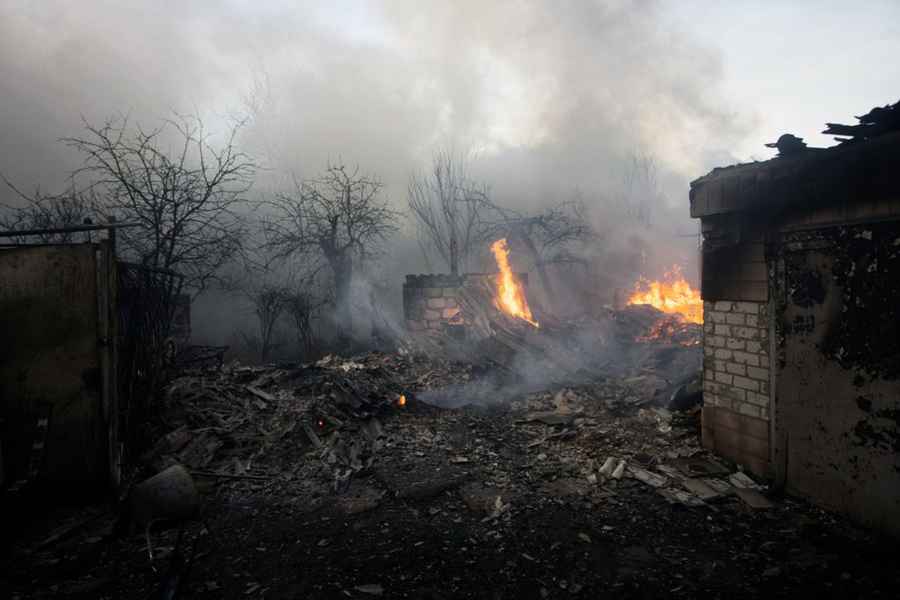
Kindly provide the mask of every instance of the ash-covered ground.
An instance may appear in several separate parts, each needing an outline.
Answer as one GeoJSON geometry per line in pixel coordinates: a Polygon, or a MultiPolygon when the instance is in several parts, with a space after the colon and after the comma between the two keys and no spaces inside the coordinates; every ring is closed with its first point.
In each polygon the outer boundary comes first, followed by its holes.
{"type": "MultiPolygon", "coordinates": [[[[151,561],[143,525],[124,502],[42,510],[49,498],[32,497],[4,510],[10,535],[2,558],[0,592],[11,598],[649,598],[755,598],[823,594],[827,597],[895,597],[900,581],[892,545],[802,501],[782,497],[700,446],[696,380],[699,327],[660,339],[616,341],[616,354],[599,352],[589,372],[581,365],[577,382],[544,381],[543,386],[483,355],[474,362],[437,358],[408,349],[343,358],[331,356],[312,364],[259,367],[230,366],[220,371],[183,373],[169,384],[161,401],[159,419],[147,433],[152,442],[129,475],[134,482],[177,464],[191,473],[202,500],[202,512],[182,523],[151,521],[151,561]],[[34,519],[9,518],[31,512],[34,519]]],[[[635,326],[601,327],[607,347],[635,326]]]]}

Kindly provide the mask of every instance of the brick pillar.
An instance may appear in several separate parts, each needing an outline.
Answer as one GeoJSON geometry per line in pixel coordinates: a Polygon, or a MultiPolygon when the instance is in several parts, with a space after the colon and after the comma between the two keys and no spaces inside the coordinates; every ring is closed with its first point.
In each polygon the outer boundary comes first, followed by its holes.
{"type": "Polygon", "coordinates": [[[702,436],[704,446],[744,466],[760,476],[769,476],[770,368],[768,314],[768,304],[763,302],[717,301],[704,303],[704,367],[703,378],[704,400],[702,436]]]}

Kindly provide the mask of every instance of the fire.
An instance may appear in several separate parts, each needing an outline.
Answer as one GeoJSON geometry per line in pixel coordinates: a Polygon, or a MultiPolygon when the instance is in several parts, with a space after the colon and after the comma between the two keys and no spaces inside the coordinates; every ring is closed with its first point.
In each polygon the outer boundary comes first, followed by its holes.
{"type": "Polygon", "coordinates": [[[675,343],[679,345],[687,347],[699,345],[701,341],[699,329],[689,323],[679,314],[665,316],[655,323],[646,333],[635,338],[636,342],[664,342],[675,343]]]}
{"type": "Polygon", "coordinates": [[[397,401],[397,407],[401,407],[405,406],[407,401],[405,395],[400,395],[400,396],[397,401]]]}
{"type": "Polygon", "coordinates": [[[538,323],[534,320],[522,287],[514,275],[510,266],[508,257],[509,251],[506,238],[500,238],[490,246],[500,272],[497,279],[498,295],[495,301],[498,308],[508,314],[523,320],[538,328],[538,323]]]}
{"type": "Polygon", "coordinates": [[[688,322],[702,324],[703,320],[703,304],[699,291],[693,289],[683,276],[680,268],[676,264],[670,271],[666,272],[662,281],[657,280],[649,281],[643,278],[635,285],[635,291],[628,299],[627,304],[648,304],[666,313],[679,315],[688,322]]]}

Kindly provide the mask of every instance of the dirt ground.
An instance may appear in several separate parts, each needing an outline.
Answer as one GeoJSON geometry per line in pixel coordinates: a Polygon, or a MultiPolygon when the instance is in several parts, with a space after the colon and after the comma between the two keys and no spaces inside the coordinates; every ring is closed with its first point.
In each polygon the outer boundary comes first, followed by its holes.
{"type": "MultiPolygon", "coordinates": [[[[187,524],[177,551],[178,527],[151,533],[155,559],[151,564],[143,534],[115,535],[116,511],[102,504],[44,511],[21,505],[5,507],[6,522],[14,524],[0,563],[0,596],[11,598],[487,598],[722,598],[839,597],[896,598],[900,587],[895,545],[800,500],[776,495],[751,481],[700,448],[697,409],[677,414],[621,399],[634,396],[638,381],[606,379],[592,384],[524,394],[500,406],[441,409],[416,399],[431,383],[420,375],[402,384],[411,392],[406,406],[392,406],[377,417],[377,431],[358,464],[344,473],[329,456],[327,424],[319,431],[325,449],[315,447],[301,426],[284,429],[236,473],[196,470],[195,479],[205,499],[205,518],[187,524]],[[618,478],[602,470],[609,457],[626,466],[618,478]],[[713,494],[690,494],[694,484],[713,494]],[[14,512],[35,517],[11,519],[14,512]]],[[[296,406],[296,394],[279,394],[271,383],[269,397],[296,406]]],[[[363,435],[363,428],[342,423],[343,437],[363,435]]],[[[280,414],[269,401],[260,411],[280,414]]]]}

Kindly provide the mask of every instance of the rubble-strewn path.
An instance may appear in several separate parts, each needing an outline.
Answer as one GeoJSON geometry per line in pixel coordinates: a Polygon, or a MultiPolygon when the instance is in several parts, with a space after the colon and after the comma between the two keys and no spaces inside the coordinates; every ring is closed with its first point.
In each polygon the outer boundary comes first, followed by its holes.
{"type": "MultiPolygon", "coordinates": [[[[796,597],[816,593],[831,597],[895,597],[900,583],[893,546],[800,501],[773,497],[765,488],[699,448],[696,411],[674,413],[649,406],[645,378],[605,379],[581,386],[524,394],[501,406],[440,409],[421,402],[420,392],[479,378],[469,365],[430,362],[408,356],[373,354],[353,360],[334,359],[301,369],[241,369],[176,380],[169,389],[164,435],[143,460],[150,473],[176,461],[190,468],[206,498],[206,525],[191,523],[186,527],[184,554],[194,562],[179,598],[399,598],[796,597]]],[[[178,535],[175,529],[153,535],[156,572],[149,562],[142,534],[112,539],[114,516],[95,507],[32,524],[3,559],[1,584],[11,597],[143,598],[162,582],[184,573],[172,551],[178,535]]]]}

